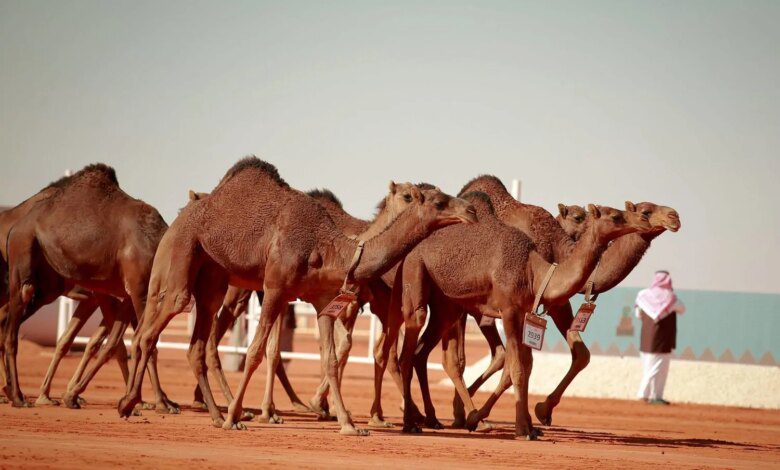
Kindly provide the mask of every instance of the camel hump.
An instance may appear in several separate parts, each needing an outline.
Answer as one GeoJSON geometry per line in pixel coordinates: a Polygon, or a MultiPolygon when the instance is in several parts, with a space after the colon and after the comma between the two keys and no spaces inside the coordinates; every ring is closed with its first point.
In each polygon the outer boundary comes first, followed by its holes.
{"type": "Polygon", "coordinates": [[[507,191],[505,186],[497,176],[484,174],[476,177],[471,180],[464,185],[458,194],[459,197],[468,192],[478,190],[480,191],[486,188],[496,188],[501,189],[505,192],[507,191]]]}
{"type": "Polygon", "coordinates": [[[331,202],[340,208],[343,208],[342,202],[338,198],[333,192],[328,189],[324,188],[320,189],[316,188],[305,193],[316,200],[331,202]]]}
{"type": "Polygon", "coordinates": [[[86,166],[72,175],[63,177],[49,184],[45,189],[53,188],[58,189],[62,189],[77,181],[88,179],[99,181],[104,184],[118,188],[119,184],[117,176],[114,168],[103,163],[94,163],[86,166]]]}
{"type": "Polygon", "coordinates": [[[289,188],[288,184],[280,175],[276,167],[272,164],[260,159],[253,155],[251,155],[241,159],[228,170],[220,182],[218,186],[220,186],[238,174],[248,170],[258,170],[265,174],[282,187],[289,188]]]}
{"type": "Polygon", "coordinates": [[[470,191],[459,197],[468,201],[476,208],[478,215],[487,214],[495,215],[495,210],[490,197],[486,193],[479,191],[470,191]]]}

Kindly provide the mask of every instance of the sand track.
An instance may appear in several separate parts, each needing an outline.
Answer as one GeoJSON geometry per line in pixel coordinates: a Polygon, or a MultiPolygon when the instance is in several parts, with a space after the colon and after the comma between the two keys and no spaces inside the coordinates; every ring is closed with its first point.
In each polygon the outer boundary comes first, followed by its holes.
{"type": "MultiPolygon", "coordinates": [[[[150,411],[126,421],[118,418],[114,405],[123,388],[118,368],[112,363],[107,365],[84,395],[89,402],[83,410],[71,410],[60,407],[12,408],[8,405],[0,405],[0,467],[60,468],[124,466],[141,467],[224,467],[228,465],[293,465],[297,467],[406,467],[410,465],[444,465],[453,467],[502,466],[605,468],[647,467],[652,468],[780,468],[780,411],[687,405],[657,407],[629,401],[567,398],[555,414],[555,426],[545,429],[545,436],[538,442],[512,440],[514,405],[509,395],[502,398],[492,417],[500,429],[489,434],[471,434],[465,431],[448,429],[411,436],[401,434],[399,426],[385,430],[374,430],[367,438],[347,438],[338,436],[336,423],[318,422],[310,415],[293,413],[281,389],[275,396],[286,423],[279,425],[248,423],[249,430],[228,432],[211,427],[207,414],[189,408],[194,381],[183,351],[162,351],[160,363],[164,385],[172,398],[183,405],[181,415],[163,415],[150,411]]],[[[345,398],[360,426],[365,424],[371,398],[371,367],[349,364],[345,379],[345,398]]],[[[52,352],[22,342],[19,360],[23,390],[34,399],[52,352]]],[[[290,365],[291,379],[302,397],[309,397],[318,382],[319,363],[299,361],[290,365]]],[[[451,389],[433,386],[433,394],[441,420],[449,425],[451,389]]],[[[399,397],[388,378],[384,401],[387,416],[396,424],[400,424],[399,397]]],[[[65,360],[53,384],[53,396],[60,395],[79,358],[71,356],[65,360]]],[[[254,379],[246,404],[259,405],[265,375],[263,366],[254,379]]],[[[231,383],[236,384],[240,375],[230,374],[231,383]]],[[[432,373],[432,384],[444,375],[432,373]]],[[[485,394],[477,394],[477,403],[484,401],[485,394]]]]}

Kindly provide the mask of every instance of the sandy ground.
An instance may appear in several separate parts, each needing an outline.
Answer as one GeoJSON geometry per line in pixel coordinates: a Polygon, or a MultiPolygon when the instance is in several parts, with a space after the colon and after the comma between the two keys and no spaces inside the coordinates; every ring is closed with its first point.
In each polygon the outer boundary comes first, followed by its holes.
{"type": "MultiPolygon", "coordinates": [[[[500,427],[490,434],[476,434],[458,430],[429,431],[421,435],[402,435],[399,426],[385,430],[372,430],[371,436],[360,438],[339,436],[335,422],[318,422],[309,415],[292,413],[289,402],[280,389],[276,399],[286,423],[278,425],[249,422],[247,431],[225,431],[211,427],[207,414],[189,408],[194,381],[183,351],[162,351],[160,363],[165,387],[171,397],[182,405],[182,415],[163,415],[147,410],[143,416],[122,420],[117,415],[114,404],[122,392],[121,374],[114,363],[107,364],[84,395],[89,404],[79,411],[55,407],[15,409],[7,405],[0,406],[0,468],[10,468],[157,467],[225,467],[229,465],[316,467],[405,467],[415,465],[458,467],[607,468],[780,468],[780,412],[761,410],[693,405],[653,406],[631,401],[575,398],[565,399],[554,416],[555,425],[545,429],[545,437],[535,442],[513,440],[514,404],[511,395],[504,396],[491,417],[500,427]]],[[[345,400],[359,424],[365,424],[371,400],[371,366],[349,364],[344,385],[345,400]]],[[[33,400],[53,351],[23,342],[19,359],[23,389],[33,400]]],[[[300,361],[290,364],[291,379],[302,397],[309,397],[318,382],[319,363],[300,361]]],[[[400,423],[400,396],[388,378],[384,396],[385,412],[394,423],[400,423]]],[[[449,425],[451,388],[433,385],[433,396],[442,421],[449,425]]],[[[79,358],[73,354],[65,360],[53,384],[53,396],[61,394],[79,358]]],[[[246,403],[250,407],[259,405],[265,372],[263,366],[255,376],[246,403]]],[[[298,341],[299,349],[313,349],[311,341],[298,341]]],[[[444,377],[441,372],[431,372],[432,384],[444,377]]],[[[234,372],[229,378],[235,387],[240,376],[234,372]]],[[[479,393],[475,400],[481,404],[486,395],[479,393]]]]}

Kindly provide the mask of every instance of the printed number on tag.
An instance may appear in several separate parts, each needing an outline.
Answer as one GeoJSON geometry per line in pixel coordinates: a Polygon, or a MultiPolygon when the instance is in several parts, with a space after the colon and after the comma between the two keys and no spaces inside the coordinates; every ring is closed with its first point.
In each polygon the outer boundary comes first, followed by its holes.
{"type": "Polygon", "coordinates": [[[338,318],[347,308],[350,304],[356,300],[356,296],[351,294],[340,294],[335,298],[318,313],[318,315],[325,315],[334,318],[338,318]]]}
{"type": "Polygon", "coordinates": [[[596,307],[595,303],[583,303],[580,307],[572,323],[570,330],[581,332],[585,331],[587,324],[591,316],[594,312],[596,307]]]}
{"type": "Polygon", "coordinates": [[[546,328],[547,321],[535,315],[530,313],[526,315],[523,330],[523,344],[537,350],[541,350],[543,345],[544,336],[546,328]]]}

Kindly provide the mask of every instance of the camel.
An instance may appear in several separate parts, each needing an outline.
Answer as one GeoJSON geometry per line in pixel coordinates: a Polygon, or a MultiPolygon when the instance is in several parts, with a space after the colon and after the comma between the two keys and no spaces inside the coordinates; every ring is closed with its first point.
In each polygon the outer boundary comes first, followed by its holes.
{"type": "MultiPolygon", "coordinates": [[[[306,193],[324,207],[335,224],[345,235],[367,241],[396,218],[412,200],[411,184],[401,183],[378,205],[378,212],[375,218],[378,222],[374,223],[353,217],[344,210],[341,201],[328,189],[315,189],[306,193]]],[[[224,374],[216,348],[226,332],[237,318],[246,311],[251,291],[230,286],[228,290],[221,311],[212,330],[212,335],[207,344],[207,364],[209,372],[216,377],[228,403],[232,402],[233,396],[224,374]]],[[[321,419],[329,419],[327,400],[327,377],[323,376],[322,384],[308,406],[301,401],[293,389],[283,367],[277,364],[275,374],[280,380],[295,410],[301,412],[314,410],[321,419]]],[[[387,303],[390,295],[390,289],[385,282],[392,276],[388,274],[380,281],[371,281],[370,286],[372,310],[386,324],[387,303]]],[[[283,419],[276,414],[273,402],[273,375],[269,374],[259,419],[273,423],[282,423],[283,419]]],[[[340,373],[342,373],[349,351],[349,336],[338,334],[336,347],[340,373]]],[[[381,403],[377,400],[374,405],[377,412],[373,414],[368,426],[379,427],[391,426],[381,417],[381,403]]],[[[396,353],[394,346],[389,356],[391,374],[400,390],[401,381],[395,357],[396,353]]],[[[200,387],[196,385],[194,402],[197,407],[207,409],[200,387]]],[[[196,200],[208,194],[190,192],[190,200],[196,200]]],[[[418,189],[432,190],[437,189],[431,185],[422,183],[417,185],[418,189]]],[[[349,335],[355,323],[346,322],[349,335]]],[[[375,378],[381,388],[382,375],[375,378]]],[[[376,354],[381,350],[379,343],[375,349],[376,354]]],[[[262,292],[257,293],[262,302],[262,292]]],[[[272,329],[271,339],[276,338],[272,329]]],[[[251,414],[247,412],[246,417],[250,419],[251,414]]],[[[383,360],[379,356],[377,361],[383,360]]],[[[275,324],[274,328],[281,326],[275,324]]]]}
{"type": "MultiPolygon", "coordinates": [[[[143,312],[152,260],[158,243],[167,226],[157,211],[146,203],[131,197],[121,190],[113,168],[99,163],[90,165],[71,176],[64,177],[42,190],[47,196],[37,201],[24,216],[17,220],[8,232],[6,241],[9,272],[9,298],[6,329],[4,339],[9,385],[8,395],[14,406],[29,406],[19,387],[16,360],[19,327],[22,321],[61,295],[72,291],[76,286],[103,295],[97,298],[110,325],[109,344],[115,344],[135,314],[139,316],[143,312]]],[[[77,398],[98,367],[107,360],[113,348],[106,345],[99,354],[95,364],[63,398],[67,406],[78,408],[77,398]]],[[[159,384],[154,360],[150,366],[150,372],[160,411],[178,412],[178,405],[169,400],[159,384]]]]}
{"type": "MultiPolygon", "coordinates": [[[[561,261],[567,257],[575,242],[578,229],[571,228],[574,238],[568,235],[565,225],[557,223],[550,213],[541,207],[520,203],[511,196],[498,178],[487,174],[476,178],[465,185],[459,194],[477,190],[487,193],[496,208],[496,214],[501,221],[526,233],[533,241],[541,255],[549,262],[561,261]]],[[[590,279],[593,294],[597,295],[610,289],[624,279],[639,262],[653,239],[666,230],[676,232],[680,227],[680,217],[674,209],[647,202],[636,204],[626,201],[626,210],[640,215],[650,222],[652,229],[643,233],[635,233],[620,237],[611,244],[604,254],[598,268],[590,279]]],[[[570,304],[565,304],[551,307],[549,313],[561,335],[566,339],[572,354],[572,365],[561,382],[545,401],[535,405],[535,414],[541,423],[547,425],[552,424],[552,411],[559,402],[565,390],[577,374],[588,365],[590,354],[577,331],[568,331],[574,316],[570,304]]],[[[503,348],[495,326],[490,322],[483,322],[480,327],[492,350],[497,350],[488,368],[468,389],[471,395],[494,373],[503,368],[503,348]]],[[[456,394],[454,401],[455,427],[462,427],[465,422],[462,403],[456,394]]],[[[434,332],[426,340],[434,343],[421,346],[421,350],[432,350],[440,336],[434,332]]],[[[435,418],[427,418],[418,413],[418,421],[428,421],[433,428],[442,426],[435,418]]],[[[421,354],[416,363],[422,364],[426,357],[421,354]]],[[[456,340],[462,335],[455,335],[456,340]]],[[[579,293],[584,293],[585,287],[579,293]]]]}
{"type": "MultiPolygon", "coordinates": [[[[527,406],[527,389],[532,360],[530,349],[522,344],[523,313],[534,312],[538,303],[548,306],[563,304],[580,289],[592,272],[610,241],[622,235],[650,228],[648,222],[639,215],[606,207],[590,205],[590,228],[573,248],[569,256],[557,266],[548,262],[538,253],[531,239],[522,232],[503,223],[497,218],[489,197],[483,193],[475,192],[462,195],[477,208],[479,224],[456,226],[437,231],[408,254],[396,279],[391,309],[401,308],[405,330],[400,362],[404,385],[405,403],[411,403],[412,363],[420,330],[425,322],[428,304],[443,331],[449,330],[468,310],[502,318],[507,332],[507,349],[509,375],[514,386],[517,406],[515,433],[517,437],[536,438],[527,406]]],[[[467,426],[473,430],[480,420],[460,375],[456,349],[445,343],[445,370],[454,383],[468,413],[467,426]]],[[[411,433],[421,432],[410,405],[404,409],[404,432],[411,433]]],[[[396,336],[398,328],[390,330],[396,336]]]]}
{"type": "MultiPolygon", "coordinates": [[[[380,234],[364,244],[348,238],[338,229],[322,207],[312,198],[289,187],[274,166],[255,157],[247,157],[234,165],[225,175],[209,197],[184,209],[163,238],[154,263],[147,306],[143,321],[133,338],[131,367],[127,393],[118,404],[119,416],[127,416],[140,398],[140,386],[146,362],[161,331],[174,315],[182,311],[191,294],[195,294],[197,318],[188,356],[214,424],[228,430],[246,428],[239,420],[248,381],[262,361],[273,323],[289,302],[298,298],[311,302],[320,313],[341,290],[347,293],[352,285],[360,286],[388,270],[419,242],[436,230],[449,225],[476,221],[472,206],[462,200],[439,193],[436,197],[426,197],[413,187],[412,196],[417,201],[380,234]],[[263,303],[258,332],[249,348],[243,377],[225,420],[214,402],[206,376],[205,351],[213,319],[229,283],[242,288],[264,291],[263,303]]],[[[338,382],[333,330],[337,324],[331,315],[318,315],[324,369],[327,373],[342,435],[366,435],[367,431],[355,427],[343,404],[338,382]]],[[[276,351],[268,354],[270,361],[276,357],[276,351]]]]}

